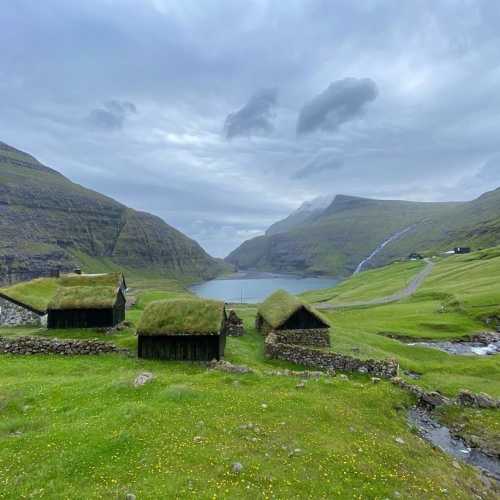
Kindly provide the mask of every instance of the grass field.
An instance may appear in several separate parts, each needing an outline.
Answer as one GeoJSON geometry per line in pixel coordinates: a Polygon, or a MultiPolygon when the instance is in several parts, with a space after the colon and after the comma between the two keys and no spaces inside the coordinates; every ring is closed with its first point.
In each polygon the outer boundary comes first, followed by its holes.
{"type": "MultiPolygon", "coordinates": [[[[409,395],[385,381],[374,385],[367,376],[351,375],[347,381],[335,376],[308,381],[304,388],[296,388],[298,378],[273,376],[270,371],[288,364],[264,359],[262,337],[252,328],[257,307],[241,305],[235,309],[245,322],[246,336],[227,339],[226,360],[252,367],[256,373],[235,375],[212,371],[202,365],[146,361],[122,355],[65,358],[52,356],[20,357],[4,355],[0,359],[0,498],[123,498],[129,492],[141,499],[174,498],[427,498],[496,498],[482,483],[473,469],[463,465],[456,469],[451,458],[422,441],[406,424],[406,408],[414,403],[409,395]],[[145,370],[155,373],[154,382],[134,389],[133,378],[145,370]],[[239,474],[231,469],[236,461],[244,466],[239,474]]],[[[332,325],[332,349],[362,357],[397,357],[403,369],[423,374],[415,383],[454,396],[462,387],[500,397],[500,356],[482,358],[453,356],[427,348],[412,347],[382,334],[389,332],[413,338],[454,338],[487,329],[481,321],[497,296],[495,277],[500,269],[500,257],[490,252],[440,261],[417,295],[400,303],[376,307],[326,311],[332,325]]],[[[409,280],[419,267],[399,264],[390,269],[366,272],[341,286],[355,300],[358,285],[364,297],[373,297],[377,280],[384,294],[409,280]],[[362,284],[364,275],[371,284],[362,284]]],[[[186,289],[172,281],[149,288],[146,282],[135,289],[137,305],[127,312],[127,319],[135,324],[145,306],[153,300],[188,295],[186,289]]],[[[448,423],[461,422],[490,439],[498,439],[498,412],[454,411],[442,416],[448,423]]],[[[137,343],[133,327],[108,335],[91,330],[50,330],[51,337],[100,338],[134,350],[137,343]]],[[[47,330],[28,328],[0,328],[0,335],[48,335],[47,330]]]]}

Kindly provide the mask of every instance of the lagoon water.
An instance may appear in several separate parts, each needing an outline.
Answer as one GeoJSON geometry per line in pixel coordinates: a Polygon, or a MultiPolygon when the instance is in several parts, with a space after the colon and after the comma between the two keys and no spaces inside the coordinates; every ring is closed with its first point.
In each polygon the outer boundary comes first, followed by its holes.
{"type": "Polygon", "coordinates": [[[197,295],[204,298],[222,300],[226,302],[249,303],[256,303],[261,302],[269,295],[278,289],[283,289],[293,294],[297,294],[311,290],[334,287],[340,279],[332,278],[303,277],[288,275],[284,275],[269,273],[258,273],[250,272],[248,273],[237,273],[227,278],[212,280],[192,286],[191,290],[197,295]]]}

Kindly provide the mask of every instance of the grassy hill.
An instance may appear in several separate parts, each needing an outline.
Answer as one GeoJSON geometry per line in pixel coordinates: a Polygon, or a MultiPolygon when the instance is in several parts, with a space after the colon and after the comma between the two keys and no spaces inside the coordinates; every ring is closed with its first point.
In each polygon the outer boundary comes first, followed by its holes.
{"type": "Polygon", "coordinates": [[[471,246],[477,249],[500,244],[500,188],[471,202],[457,203],[424,203],[384,200],[375,200],[338,195],[325,211],[304,223],[298,219],[290,226],[289,222],[286,231],[254,238],[245,242],[227,257],[227,261],[242,269],[254,269],[279,272],[298,272],[308,274],[322,274],[347,275],[353,272],[358,263],[392,235],[406,228],[411,228],[408,232],[385,247],[370,264],[374,266],[379,266],[407,256],[414,251],[431,255],[436,252],[449,250],[455,246],[471,246]]]}
{"type": "MultiPolygon", "coordinates": [[[[349,375],[349,380],[328,377],[306,381],[305,388],[297,389],[297,378],[272,375],[272,370],[299,367],[263,358],[263,337],[254,330],[255,305],[241,306],[236,311],[245,320],[246,336],[228,339],[225,359],[253,367],[253,374],[232,374],[208,370],[204,365],[148,361],[120,355],[103,355],[98,357],[2,356],[0,367],[0,498],[38,497],[43,498],[123,498],[130,492],[141,498],[394,498],[497,498],[498,492],[487,487],[470,466],[454,464],[452,458],[421,440],[406,423],[406,409],[414,402],[409,395],[386,381],[374,385],[366,375],[349,375]],[[133,380],[142,371],[151,371],[156,376],[152,383],[134,389],[133,380]],[[238,474],[232,470],[236,461],[244,467],[238,474]]],[[[362,357],[395,357],[400,361],[403,377],[428,389],[437,389],[451,396],[464,388],[500,397],[500,356],[477,357],[453,356],[433,349],[410,346],[385,334],[390,331],[405,337],[438,339],[462,337],[486,329],[485,320],[500,314],[500,293],[496,282],[500,272],[500,248],[495,248],[468,255],[439,259],[417,295],[398,303],[381,306],[325,311],[332,325],[332,350],[362,357]],[[419,380],[407,378],[407,369],[422,374],[419,380]]],[[[304,294],[309,301],[341,301],[367,299],[394,292],[405,286],[423,265],[413,261],[364,272],[333,289],[304,294]]],[[[458,424],[496,447],[500,443],[498,411],[449,408],[440,417],[450,425],[458,424]]],[[[137,341],[133,327],[107,335],[93,330],[48,330],[28,328],[0,328],[0,335],[13,337],[27,334],[68,338],[98,338],[135,350],[137,341]]],[[[137,305],[127,312],[127,319],[137,324],[144,307],[154,299],[190,296],[184,288],[172,280],[153,289],[139,288],[137,305]]]]}
{"type": "Polygon", "coordinates": [[[0,142],[0,283],[37,277],[58,269],[69,270],[76,265],[83,265],[87,271],[107,271],[122,268],[133,274],[146,274],[177,278],[196,279],[212,277],[227,267],[210,256],[194,241],[153,215],[133,210],[105,196],[76,184],[54,170],[44,166],[31,156],[0,142]]]}

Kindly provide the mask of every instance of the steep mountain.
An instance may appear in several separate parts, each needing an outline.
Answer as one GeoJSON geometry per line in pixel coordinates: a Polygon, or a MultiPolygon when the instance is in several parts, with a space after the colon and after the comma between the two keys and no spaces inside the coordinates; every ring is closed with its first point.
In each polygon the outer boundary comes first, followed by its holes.
{"type": "Polygon", "coordinates": [[[157,217],[128,208],[112,199],[74,183],[56,171],[43,165],[30,155],[0,142],[0,284],[45,275],[57,270],[67,270],[79,265],[94,271],[122,268],[133,272],[192,279],[209,278],[218,274],[225,265],[210,256],[195,242],[157,217]]]}
{"type": "Polygon", "coordinates": [[[297,272],[307,274],[325,274],[344,275],[352,273],[358,264],[384,242],[393,237],[369,262],[369,266],[378,266],[406,256],[412,252],[431,253],[447,250],[455,246],[470,246],[480,248],[500,244],[500,188],[470,202],[426,203],[391,200],[376,200],[342,195],[338,195],[326,209],[285,231],[254,238],[245,242],[227,257],[227,261],[242,269],[255,269],[278,272],[297,272]]]}
{"type": "Polygon", "coordinates": [[[286,232],[296,227],[303,225],[309,221],[313,221],[322,214],[327,207],[333,202],[333,196],[325,196],[323,197],[318,197],[312,200],[304,202],[300,207],[283,220],[277,222],[270,226],[266,232],[266,236],[286,232]]]}

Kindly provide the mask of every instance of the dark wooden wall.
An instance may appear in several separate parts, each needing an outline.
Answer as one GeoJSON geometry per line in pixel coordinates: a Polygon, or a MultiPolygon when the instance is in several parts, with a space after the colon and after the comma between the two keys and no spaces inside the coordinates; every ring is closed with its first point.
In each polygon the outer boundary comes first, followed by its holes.
{"type": "Polygon", "coordinates": [[[226,339],[224,335],[211,335],[203,336],[199,335],[157,336],[144,336],[138,335],[138,357],[142,358],[184,361],[210,361],[214,359],[220,360],[224,355],[225,343],[226,339]]]}
{"type": "Polygon", "coordinates": [[[125,298],[119,292],[115,307],[106,309],[79,309],[57,310],[48,310],[47,328],[52,329],[83,328],[106,328],[115,326],[125,320],[125,298]]]}
{"type": "Polygon", "coordinates": [[[313,314],[309,312],[306,308],[302,307],[292,315],[278,330],[308,329],[318,329],[328,327],[322,321],[313,314]]]}

